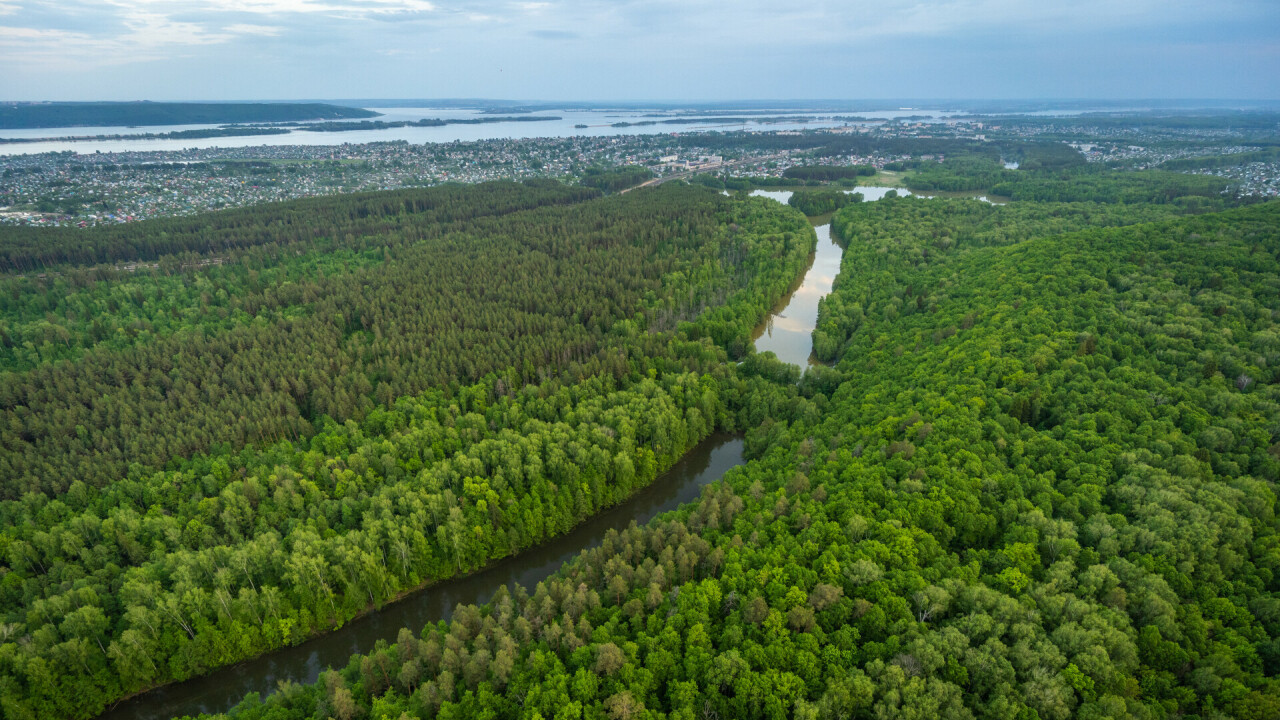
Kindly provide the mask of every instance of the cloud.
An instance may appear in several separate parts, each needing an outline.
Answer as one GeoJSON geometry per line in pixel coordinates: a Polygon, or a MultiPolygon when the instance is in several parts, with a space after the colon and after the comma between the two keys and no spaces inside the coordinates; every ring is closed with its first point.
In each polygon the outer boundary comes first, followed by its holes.
{"type": "Polygon", "coordinates": [[[433,12],[437,10],[436,4],[427,0],[347,0],[343,2],[326,2],[322,0],[225,0],[227,1],[201,3],[204,10],[274,15],[295,14],[317,14],[352,18],[386,15],[433,12]]]}
{"type": "Polygon", "coordinates": [[[15,41],[42,40],[58,40],[70,37],[84,38],[84,35],[77,33],[68,33],[58,30],[54,30],[20,27],[0,26],[0,39],[15,41]]]}
{"type": "Polygon", "coordinates": [[[120,41],[93,37],[85,33],[25,27],[0,26],[0,62],[21,67],[61,70],[72,70],[91,66],[95,64],[108,65],[157,59],[159,55],[142,46],[127,48],[120,41]]]}
{"type": "MultiPolygon", "coordinates": [[[[644,43],[684,47],[688,42],[720,47],[793,47],[798,36],[808,44],[849,44],[908,37],[986,36],[999,34],[1060,36],[1065,32],[1121,31],[1129,29],[1140,33],[1163,25],[1209,21],[1233,14],[1241,16],[1265,14],[1275,17],[1275,10],[1261,0],[1218,0],[1212,9],[1195,0],[1035,0],[914,0],[910,2],[885,2],[881,0],[800,1],[780,5],[776,0],[736,0],[730,12],[722,3],[709,0],[559,0],[553,9],[560,24],[584,29],[589,37],[632,38],[644,43]]],[[[544,10],[545,2],[514,2],[521,10],[544,10]]]]}
{"type": "Polygon", "coordinates": [[[853,96],[980,91],[1054,92],[1055,87],[1078,94],[1126,86],[1147,93],[1146,78],[1168,78],[1164,86],[1214,94],[1227,57],[1253,63],[1240,87],[1277,88],[1273,73],[1255,73],[1253,67],[1274,67],[1280,3],[1275,0],[1015,0],[796,0],[788,4],[771,0],[511,0],[0,0],[0,74],[12,88],[138,96],[299,93],[303,96],[375,91],[383,95],[503,95],[592,98],[646,95],[650,97],[845,95],[853,96]],[[263,62],[288,69],[288,83],[261,75],[263,62]],[[114,65],[149,62],[147,72],[122,73],[114,65]],[[1006,68],[1009,78],[990,76],[990,67],[1006,68]],[[1164,60],[1185,57],[1176,71],[1164,60]],[[432,51],[458,60],[448,65],[432,51]],[[1211,47],[1225,48],[1217,59],[1211,47]]]}
{"type": "Polygon", "coordinates": [[[282,28],[275,26],[270,26],[242,23],[238,23],[223,28],[226,32],[238,35],[252,35],[268,37],[274,37],[280,35],[282,28]]]}
{"type": "Polygon", "coordinates": [[[534,30],[529,32],[530,35],[543,39],[552,40],[564,40],[577,39],[581,37],[579,33],[561,30],[545,29],[547,30],[534,30]]]}
{"type": "Polygon", "coordinates": [[[170,58],[187,48],[224,44],[245,36],[265,37],[278,35],[281,28],[263,25],[239,23],[213,29],[201,23],[177,20],[168,15],[144,10],[130,10],[119,15],[119,31],[99,35],[68,30],[9,26],[0,26],[0,39],[5,41],[0,52],[0,62],[10,62],[18,65],[73,69],[103,65],[119,65],[170,58]]]}
{"type": "MultiPolygon", "coordinates": [[[[197,47],[228,44],[244,38],[282,37],[300,32],[325,33],[338,40],[351,34],[351,20],[393,20],[410,15],[436,14],[438,7],[432,0],[66,0],[23,8],[11,0],[0,0],[0,13],[7,21],[3,36],[12,41],[0,44],[0,64],[24,67],[49,66],[43,69],[75,69],[96,64],[115,65],[191,56],[197,47]],[[288,23],[260,22],[268,18],[277,18],[288,23]],[[315,19],[302,22],[304,15],[315,19]]],[[[461,21],[492,22],[497,18],[475,11],[461,21]]]]}
{"type": "Polygon", "coordinates": [[[231,33],[219,32],[211,32],[199,23],[172,20],[170,16],[158,13],[139,11],[130,11],[123,16],[123,23],[129,31],[122,39],[128,40],[131,44],[143,47],[159,47],[169,45],[198,45],[223,43],[235,36],[231,33]]]}
{"type": "Polygon", "coordinates": [[[342,32],[346,30],[340,21],[392,19],[408,14],[434,13],[438,6],[430,0],[66,0],[23,8],[11,0],[0,0],[0,15],[9,20],[1,36],[10,39],[0,47],[0,62],[26,67],[48,64],[52,68],[77,68],[93,64],[119,65],[192,55],[192,48],[227,44],[243,38],[279,37],[296,28],[342,32]],[[288,18],[289,25],[254,21],[269,17],[288,18]],[[302,15],[314,16],[317,20],[303,25],[295,17],[302,15]]]}

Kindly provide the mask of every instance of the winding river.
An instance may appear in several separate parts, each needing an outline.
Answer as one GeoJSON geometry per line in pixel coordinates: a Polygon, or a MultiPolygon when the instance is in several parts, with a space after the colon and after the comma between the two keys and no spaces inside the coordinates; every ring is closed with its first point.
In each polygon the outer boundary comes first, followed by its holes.
{"type": "Polygon", "coordinates": [[[831,291],[835,276],[839,272],[843,249],[832,240],[829,223],[814,227],[819,239],[813,257],[801,283],[754,332],[753,341],[758,352],[773,351],[779,360],[804,368],[820,363],[812,356],[812,334],[817,322],[819,300],[831,291]]]}
{"type": "MultiPolygon", "coordinates": [[[[392,643],[401,628],[420,629],[429,623],[449,619],[457,604],[482,604],[491,599],[499,587],[518,584],[531,589],[581,552],[599,545],[609,530],[626,528],[633,521],[639,525],[698,497],[702,487],[720,478],[728,469],[744,463],[742,438],[717,433],[702,442],[650,485],[626,501],[592,517],[568,533],[473,574],[432,585],[312,640],[180,683],[160,687],[127,700],[100,716],[98,720],[156,720],[181,715],[226,712],[251,692],[266,696],[276,690],[279,682],[313,683],[326,667],[344,668],[352,654],[369,652],[379,638],[392,643]]],[[[831,239],[829,223],[815,227],[819,244],[801,282],[757,330],[753,338],[758,352],[772,351],[782,360],[803,367],[817,363],[812,358],[812,333],[817,321],[818,301],[829,292],[840,265],[843,249],[831,239]]],[[[879,200],[890,188],[858,188],[866,200],[879,200]]],[[[791,192],[759,190],[752,193],[786,203],[791,192]]]]}
{"type": "MultiPolygon", "coordinates": [[[[782,361],[804,368],[821,364],[812,355],[812,334],[817,324],[819,300],[831,291],[834,280],[840,269],[843,250],[832,238],[830,223],[815,226],[818,240],[813,256],[801,282],[755,330],[753,339],[757,352],[771,351],[782,361]]],[[[864,201],[881,200],[893,187],[857,187],[846,192],[863,194],[864,201]]],[[[752,192],[752,196],[767,197],[786,204],[792,195],[792,191],[759,189],[752,192]]],[[[899,195],[911,195],[910,190],[896,189],[899,195]]]]}
{"type": "Polygon", "coordinates": [[[392,643],[401,627],[417,630],[430,623],[449,618],[457,604],[481,604],[491,599],[499,587],[519,584],[530,590],[579,553],[599,545],[609,530],[626,528],[630,523],[644,524],[657,515],[696,499],[704,486],[719,479],[727,470],[744,463],[742,438],[717,433],[704,440],[646,488],[629,499],[590,518],[566,534],[475,573],[429,586],[322,636],[198,678],[152,690],[125,701],[100,716],[99,720],[155,720],[189,714],[226,712],[250,693],[271,694],[281,681],[312,683],[326,667],[345,668],[352,654],[369,652],[380,638],[392,643]]]}

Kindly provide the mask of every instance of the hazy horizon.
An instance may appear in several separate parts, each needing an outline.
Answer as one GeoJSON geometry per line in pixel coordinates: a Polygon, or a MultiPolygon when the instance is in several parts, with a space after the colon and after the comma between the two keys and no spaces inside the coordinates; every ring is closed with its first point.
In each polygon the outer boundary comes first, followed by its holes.
{"type": "Polygon", "coordinates": [[[412,107],[408,103],[433,103],[443,107],[476,107],[549,108],[562,107],[654,109],[717,108],[750,110],[771,108],[852,111],[865,104],[859,111],[871,112],[902,109],[963,110],[965,105],[978,104],[1020,106],[1039,104],[1058,110],[1066,106],[1087,107],[1110,111],[1128,109],[1117,104],[1138,105],[1147,110],[1203,110],[1273,108],[1280,107],[1280,97],[1266,98],[1099,97],[1093,98],[1016,97],[924,98],[764,98],[760,97],[723,99],[618,97],[601,99],[517,97],[479,97],[473,98],[408,96],[394,97],[226,97],[192,98],[160,97],[58,99],[44,98],[23,99],[0,97],[0,103],[16,104],[67,103],[265,103],[324,103],[345,106],[374,107],[412,107]]]}
{"type": "Polygon", "coordinates": [[[704,102],[756,98],[992,98],[1019,100],[1055,98],[1189,98],[1266,101],[1280,97],[1280,5],[1262,0],[1234,0],[1209,4],[1148,0],[1021,3],[1014,0],[927,0],[909,5],[813,0],[783,6],[752,0],[739,3],[577,0],[517,2],[485,0],[452,3],[417,0],[71,0],[54,4],[37,0],[0,0],[0,97],[10,101],[136,100],[201,101],[259,98],[574,98],[574,103],[692,97],[704,102]]]}

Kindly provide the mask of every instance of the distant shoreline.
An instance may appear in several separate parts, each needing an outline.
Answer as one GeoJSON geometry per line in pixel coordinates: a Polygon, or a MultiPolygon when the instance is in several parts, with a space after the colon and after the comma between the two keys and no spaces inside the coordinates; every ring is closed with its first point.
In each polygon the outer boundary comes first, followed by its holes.
{"type": "Polygon", "coordinates": [[[0,130],[84,127],[151,126],[209,124],[284,122],[325,120],[344,120],[377,117],[379,113],[365,109],[320,103],[234,103],[61,102],[32,104],[0,104],[0,130]]]}
{"type": "Polygon", "coordinates": [[[157,133],[92,135],[19,138],[0,138],[0,145],[47,142],[73,142],[115,140],[177,140],[228,137],[289,135],[294,131],[325,132],[342,132],[380,130],[407,127],[438,127],[457,124],[473,125],[518,122],[558,121],[563,118],[556,116],[494,117],[442,119],[429,118],[415,121],[357,121],[309,123],[291,122],[265,125],[229,126],[218,128],[194,129],[157,133]]]}

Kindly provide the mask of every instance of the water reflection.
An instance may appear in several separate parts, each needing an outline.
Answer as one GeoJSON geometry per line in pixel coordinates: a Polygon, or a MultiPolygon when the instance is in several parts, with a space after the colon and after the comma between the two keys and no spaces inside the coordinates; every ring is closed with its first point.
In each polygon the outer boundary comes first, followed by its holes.
{"type": "MultiPolygon", "coordinates": [[[[860,193],[865,201],[874,201],[882,199],[891,191],[896,191],[899,196],[908,196],[912,194],[908,189],[879,186],[861,186],[842,190],[847,194],[860,193]]],[[[788,203],[794,193],[790,190],[775,190],[757,189],[750,192],[751,196],[768,198],[773,199],[784,204],[788,203]]]]}
{"type": "Polygon", "coordinates": [[[812,334],[817,322],[819,300],[830,292],[836,275],[839,271],[843,250],[831,239],[829,223],[815,228],[818,240],[813,259],[800,286],[783,301],[783,307],[770,315],[754,334],[753,341],[758,352],[772,351],[781,360],[803,368],[817,363],[812,357],[812,334]]]}
{"type": "MultiPolygon", "coordinates": [[[[782,361],[804,368],[820,364],[812,355],[812,334],[817,324],[819,300],[831,291],[835,278],[839,271],[843,250],[832,238],[830,223],[815,227],[818,239],[814,255],[801,283],[755,331],[753,341],[758,352],[772,351],[782,361]]],[[[876,201],[884,198],[891,191],[897,191],[898,195],[912,195],[907,189],[877,186],[867,186],[844,190],[848,193],[861,193],[865,201],[876,201]]],[[[769,198],[785,204],[790,200],[793,191],[757,189],[751,192],[752,196],[769,198]]]]}
{"type": "Polygon", "coordinates": [[[581,552],[599,545],[609,530],[626,528],[631,522],[642,524],[699,496],[702,487],[720,478],[728,470],[743,463],[743,439],[718,433],[703,441],[649,486],[621,504],[597,514],[567,534],[469,576],[439,583],[320,637],[199,678],[160,688],[123,702],[98,720],[157,720],[187,714],[226,712],[250,693],[271,694],[282,680],[310,684],[326,667],[344,668],[352,654],[369,652],[378,639],[393,641],[401,628],[408,627],[416,632],[429,623],[450,618],[456,604],[485,604],[500,587],[518,584],[531,589],[581,552]]]}

